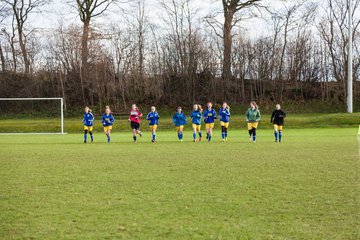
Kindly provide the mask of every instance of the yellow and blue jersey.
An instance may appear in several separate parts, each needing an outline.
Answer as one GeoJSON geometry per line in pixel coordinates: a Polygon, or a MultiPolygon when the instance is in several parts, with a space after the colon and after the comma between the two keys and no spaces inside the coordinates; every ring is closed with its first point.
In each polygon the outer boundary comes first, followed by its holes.
{"type": "Polygon", "coordinates": [[[89,113],[85,113],[82,121],[84,124],[84,126],[88,126],[89,127],[93,126],[94,118],[93,114],[90,111],[89,113]]]}
{"type": "Polygon", "coordinates": [[[201,121],[202,115],[200,111],[193,111],[190,116],[191,119],[192,117],[192,123],[197,125],[201,125],[201,121]]]}
{"type": "Polygon", "coordinates": [[[214,109],[208,110],[207,108],[204,112],[204,122],[208,124],[210,123],[214,123],[214,122],[217,117],[216,118],[216,113],[214,109]]]}
{"type": "Polygon", "coordinates": [[[225,123],[229,122],[230,116],[230,110],[226,108],[224,109],[225,108],[220,108],[219,112],[220,120],[220,121],[225,123]]]}
{"type": "Polygon", "coordinates": [[[104,114],[102,118],[102,125],[105,127],[112,126],[114,122],[115,119],[114,118],[112,114],[106,115],[108,114],[104,114]]]}
{"type": "Polygon", "coordinates": [[[156,125],[158,125],[160,116],[159,115],[157,112],[150,112],[147,116],[147,118],[145,118],[149,121],[149,125],[151,126],[156,125]]]}
{"type": "Polygon", "coordinates": [[[176,112],[173,116],[173,122],[177,128],[178,127],[181,126],[186,125],[187,121],[186,123],[186,117],[184,113],[182,112],[180,113],[176,112]]]}

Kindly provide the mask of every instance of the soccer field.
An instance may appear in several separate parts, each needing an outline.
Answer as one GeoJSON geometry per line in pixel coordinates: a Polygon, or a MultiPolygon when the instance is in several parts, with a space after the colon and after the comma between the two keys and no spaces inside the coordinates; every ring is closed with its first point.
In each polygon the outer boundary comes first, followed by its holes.
{"type": "Polygon", "coordinates": [[[356,128],[333,129],[314,129],[284,130],[284,143],[273,143],[273,130],[259,130],[257,143],[248,142],[246,131],[229,130],[229,142],[222,142],[219,131],[214,132],[214,142],[191,142],[191,132],[185,132],[185,142],[177,142],[176,131],[165,131],[157,133],[158,143],[150,143],[150,133],[146,132],[137,144],[132,143],[131,133],[114,133],[110,144],[105,143],[106,137],[99,133],[95,134],[95,144],[83,144],[83,134],[0,136],[0,238],[5,239],[302,239],[359,239],[360,212],[359,149],[356,128]]]}

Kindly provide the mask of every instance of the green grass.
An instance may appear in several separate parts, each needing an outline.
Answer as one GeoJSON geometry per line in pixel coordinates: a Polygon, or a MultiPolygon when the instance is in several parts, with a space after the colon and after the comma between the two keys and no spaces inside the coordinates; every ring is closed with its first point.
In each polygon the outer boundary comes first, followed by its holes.
{"type": "MultiPolygon", "coordinates": [[[[346,114],[348,113],[337,113],[333,114],[296,114],[288,116],[285,121],[286,128],[323,128],[346,127],[357,127],[360,123],[360,113],[346,114]]],[[[13,132],[60,132],[60,117],[54,118],[12,119],[0,119],[0,133],[13,132]]],[[[81,121],[82,117],[76,119],[72,118],[65,119],[65,131],[69,133],[77,133],[82,131],[83,125],[81,121]]],[[[128,131],[130,127],[126,117],[121,117],[115,116],[114,132],[128,131]]],[[[173,130],[174,128],[170,114],[162,115],[160,120],[159,131],[166,130],[173,130]]],[[[244,116],[236,115],[231,117],[231,128],[241,129],[246,127],[244,116]]],[[[263,114],[259,129],[271,129],[272,125],[270,122],[270,115],[263,114]]],[[[102,132],[100,116],[96,116],[94,131],[97,132],[102,132]]],[[[143,119],[142,124],[143,129],[147,129],[147,121],[143,119]]],[[[188,118],[188,125],[184,128],[191,129],[190,121],[188,118]]],[[[219,128],[219,124],[217,122],[215,129],[219,128]]]]}
{"type": "Polygon", "coordinates": [[[246,130],[238,131],[230,130],[230,140],[225,143],[220,141],[219,132],[215,131],[214,142],[192,143],[190,132],[185,132],[185,142],[177,142],[175,131],[163,131],[158,133],[158,143],[150,144],[150,134],[146,132],[137,144],[131,143],[131,134],[127,132],[113,134],[111,144],[106,144],[104,134],[95,134],[96,144],[82,144],[82,134],[50,135],[0,136],[0,239],[7,239],[359,239],[360,208],[359,193],[359,146],[357,140],[357,128],[340,129],[315,129],[285,130],[283,144],[274,144],[271,130],[259,130],[256,144],[247,141],[246,130]]]}

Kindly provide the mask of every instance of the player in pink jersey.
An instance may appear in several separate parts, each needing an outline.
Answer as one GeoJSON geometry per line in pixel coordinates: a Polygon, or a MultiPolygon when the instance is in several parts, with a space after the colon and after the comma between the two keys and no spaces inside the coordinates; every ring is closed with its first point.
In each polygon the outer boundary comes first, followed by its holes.
{"type": "Polygon", "coordinates": [[[140,137],[142,137],[142,134],[140,130],[140,119],[143,115],[139,110],[136,105],[137,104],[132,104],[132,108],[130,111],[130,115],[128,120],[130,121],[133,134],[133,139],[135,143],[137,140],[136,134],[139,134],[140,137]]]}

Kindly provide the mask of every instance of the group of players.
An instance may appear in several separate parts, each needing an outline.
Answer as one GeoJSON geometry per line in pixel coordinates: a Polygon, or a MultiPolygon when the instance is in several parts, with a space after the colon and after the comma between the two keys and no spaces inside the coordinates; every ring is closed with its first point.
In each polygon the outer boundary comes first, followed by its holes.
{"type": "MultiPolygon", "coordinates": [[[[193,104],[193,110],[189,117],[191,118],[193,133],[193,142],[202,141],[201,124],[202,117],[204,118],[206,133],[206,139],[210,142],[212,138],[215,121],[218,117],[220,120],[222,141],[227,141],[228,137],[228,130],[230,119],[230,107],[225,101],[217,114],[211,102],[207,102],[205,112],[199,104],[193,104]]],[[[252,101],[249,108],[245,114],[249,136],[249,140],[256,142],[256,132],[261,116],[257,105],[255,101],[252,101]]],[[[286,115],[284,111],[282,111],[280,105],[277,103],[276,108],[272,113],[270,121],[274,124],[274,132],[275,142],[281,142],[284,122],[286,115]]],[[[133,141],[137,143],[137,134],[142,138],[142,133],[140,130],[140,120],[143,116],[135,104],[132,104],[132,107],[130,111],[129,120],[133,136],[133,141]]],[[[87,135],[89,133],[91,142],[94,141],[92,130],[93,132],[94,117],[90,108],[85,106],[85,113],[82,121],[84,124],[84,143],[87,143],[88,138],[87,135]]],[[[183,131],[184,127],[187,123],[187,117],[183,112],[181,107],[179,105],[172,119],[177,131],[179,141],[183,141],[183,131]]],[[[109,106],[106,106],[105,112],[102,118],[102,124],[104,128],[104,132],[107,138],[107,142],[110,143],[111,139],[110,134],[115,120],[112,114],[109,106]]],[[[160,116],[153,105],[146,118],[148,120],[150,129],[152,133],[152,143],[156,142],[156,132],[159,122],[160,116]]]]}

